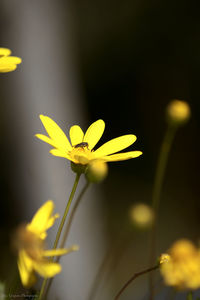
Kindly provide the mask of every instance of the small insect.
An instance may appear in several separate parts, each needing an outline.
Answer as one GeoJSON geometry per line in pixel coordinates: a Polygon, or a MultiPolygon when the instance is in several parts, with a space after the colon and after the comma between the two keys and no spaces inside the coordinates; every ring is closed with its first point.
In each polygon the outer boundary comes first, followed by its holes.
{"type": "Polygon", "coordinates": [[[88,143],[87,142],[84,142],[80,143],[74,146],[76,148],[82,147],[80,148],[88,147],[88,143]]]}

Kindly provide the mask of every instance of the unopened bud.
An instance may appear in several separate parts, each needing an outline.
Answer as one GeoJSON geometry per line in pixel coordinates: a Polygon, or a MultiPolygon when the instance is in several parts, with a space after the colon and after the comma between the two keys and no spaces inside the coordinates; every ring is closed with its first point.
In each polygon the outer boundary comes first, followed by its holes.
{"type": "Polygon", "coordinates": [[[137,204],[133,206],[132,207],[130,211],[130,215],[132,223],[138,227],[143,228],[147,228],[151,226],[153,222],[154,218],[154,214],[152,208],[149,206],[145,204],[137,204]]]}
{"type": "Polygon", "coordinates": [[[96,183],[100,182],[104,180],[108,173],[108,167],[107,163],[101,160],[95,160],[89,163],[85,173],[86,177],[88,181],[96,183]]]}
{"type": "Polygon", "coordinates": [[[80,175],[80,174],[85,173],[85,172],[87,165],[77,164],[73,162],[71,162],[71,167],[72,171],[80,175]]]}
{"type": "Polygon", "coordinates": [[[169,122],[175,125],[181,125],[187,122],[189,119],[191,115],[191,110],[189,105],[187,102],[179,100],[172,100],[167,107],[167,118],[169,122]]]}

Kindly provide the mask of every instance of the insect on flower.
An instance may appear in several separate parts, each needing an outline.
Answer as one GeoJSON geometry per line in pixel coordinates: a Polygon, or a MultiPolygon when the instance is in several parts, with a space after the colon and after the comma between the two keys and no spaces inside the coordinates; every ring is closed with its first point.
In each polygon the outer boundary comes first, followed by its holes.
{"type": "Polygon", "coordinates": [[[78,147],[82,148],[87,147],[88,149],[88,143],[86,142],[82,142],[74,146],[74,148],[80,148],[78,147]]]}

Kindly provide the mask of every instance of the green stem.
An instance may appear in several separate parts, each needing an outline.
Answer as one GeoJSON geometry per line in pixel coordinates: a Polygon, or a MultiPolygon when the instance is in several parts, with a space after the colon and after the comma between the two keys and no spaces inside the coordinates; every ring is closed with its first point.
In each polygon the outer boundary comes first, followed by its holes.
{"type": "MultiPolygon", "coordinates": [[[[53,249],[56,249],[58,245],[59,240],[61,235],[64,224],[70,208],[74,195],[76,191],[77,186],[80,178],[80,174],[77,174],[75,179],[73,187],[68,201],[66,207],[61,221],[58,229],[55,241],[53,247],[53,249]]],[[[45,295],[45,290],[48,279],[49,278],[44,278],[42,286],[40,292],[39,296],[39,300],[42,300],[45,295]]]]}
{"type": "Polygon", "coordinates": [[[153,191],[152,202],[152,206],[156,214],[158,212],[160,201],[160,196],[164,178],[165,172],[169,154],[171,149],[172,142],[176,131],[174,127],[168,126],[163,142],[161,146],[160,154],[158,160],[155,178],[153,191]]]}
{"type": "Polygon", "coordinates": [[[186,300],[193,300],[193,294],[190,290],[190,292],[188,292],[186,300]]]}
{"type": "MultiPolygon", "coordinates": [[[[74,217],[76,212],[78,208],[82,198],[83,198],[83,196],[88,188],[90,184],[88,180],[87,182],[83,188],[76,201],[71,211],[71,213],[69,217],[68,224],[67,222],[66,228],[64,232],[62,240],[60,246],[60,248],[63,248],[66,243],[69,233],[74,217]]],[[[57,260],[58,260],[62,257],[57,257],[56,261],[57,260]]]]}
{"type": "MultiPolygon", "coordinates": [[[[73,207],[70,215],[69,218],[67,225],[66,225],[62,240],[60,244],[60,248],[63,248],[65,246],[68,235],[71,227],[74,216],[80,203],[83,196],[88,188],[90,183],[87,180],[87,182],[79,195],[73,207]]],[[[53,278],[50,278],[46,289],[46,293],[47,295],[50,288],[53,280],[53,278]]],[[[59,262],[61,256],[57,256],[55,262],[59,262]]]]}
{"type": "MultiPolygon", "coordinates": [[[[168,127],[162,144],[161,147],[156,170],[154,184],[152,198],[152,207],[154,211],[154,218],[155,216],[154,222],[151,233],[150,242],[151,242],[150,249],[150,265],[152,265],[155,260],[156,252],[156,234],[158,214],[160,202],[160,197],[164,179],[167,163],[173,140],[176,132],[176,127],[173,127],[169,125],[168,127]]],[[[150,284],[150,300],[152,300],[154,296],[153,283],[153,276],[151,273],[149,282],[150,284]]]]}
{"type": "Polygon", "coordinates": [[[155,265],[157,266],[152,267],[140,272],[134,274],[126,283],[120,290],[115,297],[114,300],[118,300],[119,299],[121,295],[124,291],[130,284],[133,281],[138,277],[145,274],[157,269],[159,266],[160,265],[155,265]]]}

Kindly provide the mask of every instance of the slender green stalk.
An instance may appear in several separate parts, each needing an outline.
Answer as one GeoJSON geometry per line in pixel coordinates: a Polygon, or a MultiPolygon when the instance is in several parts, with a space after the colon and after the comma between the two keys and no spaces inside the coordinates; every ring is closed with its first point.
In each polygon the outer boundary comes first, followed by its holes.
{"type": "MultiPolygon", "coordinates": [[[[84,195],[90,184],[90,183],[91,182],[87,181],[81,192],[78,197],[71,211],[71,213],[64,232],[63,237],[61,241],[60,248],[63,248],[66,243],[69,233],[71,227],[75,214],[84,195]]],[[[57,257],[56,261],[57,260],[58,260],[62,257],[57,257]]]]}
{"type": "Polygon", "coordinates": [[[66,207],[64,213],[59,227],[58,230],[54,244],[53,249],[56,249],[58,244],[63,227],[67,216],[73,199],[80,177],[80,174],[77,174],[75,180],[70,196],[66,207]]]}
{"type": "MultiPolygon", "coordinates": [[[[67,216],[73,199],[74,195],[76,191],[77,186],[80,178],[80,174],[77,173],[72,190],[68,201],[66,207],[61,221],[57,232],[56,238],[54,242],[53,249],[55,249],[57,248],[61,233],[67,216]]],[[[45,290],[48,279],[49,278],[45,278],[42,285],[39,296],[39,300],[42,300],[45,295],[45,290]]]]}
{"type": "MultiPolygon", "coordinates": [[[[160,197],[164,179],[165,172],[169,155],[174,137],[176,132],[176,126],[173,127],[169,125],[168,127],[162,144],[161,147],[156,170],[154,184],[152,198],[152,209],[153,207],[155,217],[151,232],[150,241],[151,245],[150,246],[150,265],[154,264],[156,253],[156,236],[157,226],[158,214],[160,202],[160,197]]],[[[153,273],[152,275],[151,273],[149,281],[150,287],[150,300],[154,299],[153,277],[153,273]]]]}
{"type": "Polygon", "coordinates": [[[132,282],[133,281],[138,277],[145,274],[157,269],[159,266],[160,265],[155,265],[157,266],[152,267],[140,272],[134,274],[126,283],[120,290],[115,297],[114,300],[118,300],[119,299],[121,295],[125,290],[132,282]]]}
{"type": "Polygon", "coordinates": [[[111,276],[115,271],[124,253],[127,249],[130,241],[130,237],[128,236],[122,237],[124,236],[118,236],[118,240],[114,242],[111,242],[111,245],[106,252],[100,265],[98,269],[92,284],[89,295],[88,300],[94,300],[97,294],[100,283],[104,280],[108,285],[108,282],[111,276]]]}
{"type": "Polygon", "coordinates": [[[190,290],[190,292],[188,292],[186,300],[193,300],[193,294],[190,290]]]}
{"type": "Polygon", "coordinates": [[[152,201],[152,206],[156,214],[157,214],[159,208],[160,200],[160,196],[164,178],[167,163],[173,140],[175,135],[176,129],[176,127],[173,127],[169,125],[166,132],[163,142],[161,146],[160,154],[158,160],[155,177],[153,192],[152,201]]]}
{"type": "Polygon", "coordinates": [[[96,296],[97,291],[102,278],[110,261],[112,257],[113,251],[113,247],[111,246],[106,252],[102,261],[96,274],[93,282],[91,287],[89,295],[88,300],[94,300],[96,296]]]}
{"type": "MultiPolygon", "coordinates": [[[[66,226],[65,229],[62,240],[60,244],[60,248],[63,248],[65,246],[67,239],[72,223],[75,214],[83,196],[88,188],[90,183],[87,180],[87,182],[83,188],[76,201],[73,207],[66,226]]],[[[50,289],[53,279],[54,278],[50,278],[48,284],[47,283],[46,294],[47,294],[50,289]]],[[[57,256],[55,261],[58,263],[61,257],[61,256],[57,256]]]]}

